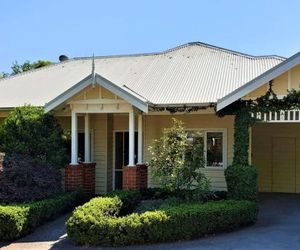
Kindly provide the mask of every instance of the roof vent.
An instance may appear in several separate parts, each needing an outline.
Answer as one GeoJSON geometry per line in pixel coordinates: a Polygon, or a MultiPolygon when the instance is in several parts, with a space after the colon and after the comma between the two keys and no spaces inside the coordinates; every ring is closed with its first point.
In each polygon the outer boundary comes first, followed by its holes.
{"type": "Polygon", "coordinates": [[[62,62],[69,60],[69,58],[65,55],[60,55],[59,57],[59,61],[62,62]]]}

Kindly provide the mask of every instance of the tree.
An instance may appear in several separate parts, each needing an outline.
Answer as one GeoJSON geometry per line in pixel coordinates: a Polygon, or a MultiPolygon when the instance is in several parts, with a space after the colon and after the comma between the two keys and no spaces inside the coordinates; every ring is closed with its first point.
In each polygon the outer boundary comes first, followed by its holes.
{"type": "Polygon", "coordinates": [[[150,168],[153,179],[163,187],[172,191],[179,190],[207,190],[209,187],[209,182],[200,169],[204,167],[205,162],[204,157],[203,145],[199,144],[187,144],[187,133],[182,122],[173,118],[173,123],[172,127],[164,129],[162,138],[153,141],[153,145],[149,149],[152,156],[150,161],[148,164],[150,168]]]}
{"type": "Polygon", "coordinates": [[[1,72],[0,75],[0,79],[3,78],[5,78],[9,76],[9,74],[4,72],[1,72]]]}
{"type": "Polygon", "coordinates": [[[37,61],[32,63],[29,61],[24,62],[23,64],[19,64],[17,61],[13,63],[13,66],[11,67],[12,71],[11,75],[15,75],[24,72],[39,68],[52,64],[52,62],[43,60],[39,60],[37,61]]]}
{"type": "Polygon", "coordinates": [[[22,64],[19,64],[16,60],[11,67],[12,71],[11,73],[1,72],[0,75],[0,79],[3,78],[9,77],[9,76],[18,74],[24,72],[50,65],[53,63],[51,61],[43,60],[39,60],[31,63],[30,61],[26,61],[22,64]]]}
{"type": "Polygon", "coordinates": [[[67,158],[64,141],[62,136],[63,132],[60,126],[54,116],[48,113],[45,113],[43,108],[28,106],[22,106],[14,109],[4,121],[0,129],[0,151],[11,154],[29,155],[39,162],[43,164],[58,168],[62,167],[66,162],[67,158]]]}

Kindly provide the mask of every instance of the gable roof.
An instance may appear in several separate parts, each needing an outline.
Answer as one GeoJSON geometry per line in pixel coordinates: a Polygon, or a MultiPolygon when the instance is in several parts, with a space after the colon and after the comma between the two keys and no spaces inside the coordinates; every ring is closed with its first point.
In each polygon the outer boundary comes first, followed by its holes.
{"type": "MultiPolygon", "coordinates": [[[[149,103],[157,105],[203,104],[216,103],[220,99],[284,60],[284,58],[276,56],[253,56],[225,49],[202,43],[197,42],[187,44],[159,53],[95,57],[95,72],[110,82],[126,91],[130,92],[142,97],[149,103]]],[[[7,108],[29,104],[37,106],[43,106],[64,93],[85,78],[90,75],[92,67],[92,57],[76,58],[60,63],[17,75],[0,81],[0,108],[7,108]]]]}
{"type": "Polygon", "coordinates": [[[250,93],[256,89],[262,86],[277,77],[286,72],[295,66],[300,64],[300,52],[299,52],[267,71],[250,81],[244,85],[225,96],[219,100],[218,99],[217,106],[217,111],[218,111],[229,105],[235,101],[250,93]]]}
{"type": "Polygon", "coordinates": [[[112,92],[137,108],[146,113],[148,112],[148,105],[147,100],[131,92],[131,90],[121,86],[122,87],[118,86],[106,79],[96,73],[94,78],[92,74],[82,80],[60,95],[55,98],[45,105],[45,111],[47,112],[52,110],[60,105],[87,87],[93,84],[97,84],[112,92]]]}

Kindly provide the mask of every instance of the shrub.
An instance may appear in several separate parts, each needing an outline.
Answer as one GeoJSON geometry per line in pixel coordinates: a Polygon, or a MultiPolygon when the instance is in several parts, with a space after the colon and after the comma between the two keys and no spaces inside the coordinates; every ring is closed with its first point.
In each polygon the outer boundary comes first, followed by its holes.
{"type": "Polygon", "coordinates": [[[252,200],[256,201],[257,199],[258,188],[257,181],[257,176],[258,176],[256,168],[254,166],[246,165],[231,165],[226,169],[225,173],[226,183],[227,181],[228,197],[229,199],[242,200],[252,200]]]}
{"type": "Polygon", "coordinates": [[[66,223],[68,236],[77,244],[84,245],[92,245],[115,246],[146,243],[185,239],[191,239],[209,234],[236,229],[237,228],[255,222],[258,211],[256,203],[249,201],[232,201],[234,200],[208,202],[203,204],[199,203],[185,203],[171,202],[165,206],[161,206],[157,211],[149,211],[139,214],[133,213],[129,215],[121,217],[117,217],[117,212],[120,211],[122,202],[118,197],[108,198],[103,198],[99,197],[94,199],[82,206],[77,208],[66,223]]]}
{"type": "Polygon", "coordinates": [[[0,203],[25,202],[30,202],[35,200],[39,200],[47,198],[57,193],[61,192],[61,174],[58,168],[52,168],[37,161],[29,156],[10,154],[6,154],[3,164],[3,169],[0,173],[0,203]]]}
{"type": "Polygon", "coordinates": [[[179,190],[183,189],[194,190],[209,190],[209,181],[199,169],[203,168],[205,163],[203,149],[203,144],[194,141],[191,143],[187,143],[187,133],[182,122],[173,118],[172,120],[173,124],[171,128],[165,128],[163,131],[163,136],[159,139],[153,141],[153,146],[149,147],[152,156],[150,161],[148,164],[151,170],[153,180],[164,188],[171,190],[179,190]]]}
{"type": "Polygon", "coordinates": [[[30,203],[19,204],[5,205],[0,205],[0,241],[4,241],[13,240],[25,235],[34,230],[38,226],[49,220],[54,218],[63,213],[72,209],[83,201],[83,191],[80,190],[69,193],[62,194],[54,198],[30,203]]]}
{"type": "Polygon", "coordinates": [[[4,121],[0,128],[0,151],[7,153],[13,153],[25,155],[28,155],[41,162],[41,163],[56,167],[62,167],[67,159],[64,143],[62,136],[62,130],[54,116],[48,113],[45,113],[43,108],[29,106],[15,108],[4,121]]]}

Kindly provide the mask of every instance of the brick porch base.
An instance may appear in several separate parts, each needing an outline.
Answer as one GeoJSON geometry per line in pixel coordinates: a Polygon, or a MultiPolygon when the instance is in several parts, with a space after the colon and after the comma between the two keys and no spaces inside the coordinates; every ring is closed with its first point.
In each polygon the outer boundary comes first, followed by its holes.
{"type": "Polygon", "coordinates": [[[66,191],[70,191],[75,189],[79,187],[82,187],[87,194],[95,195],[95,169],[96,163],[81,163],[77,165],[66,165],[65,168],[65,189],[66,191]]]}
{"type": "Polygon", "coordinates": [[[132,189],[136,190],[137,189],[147,188],[147,177],[148,179],[147,170],[147,166],[143,164],[139,164],[135,166],[124,166],[123,169],[123,189],[127,190],[132,189]]]}

